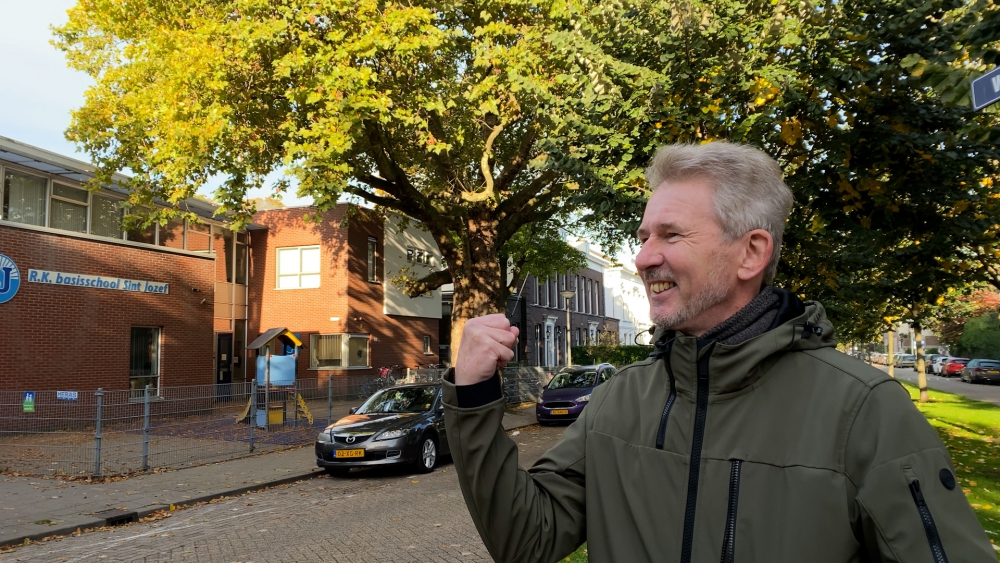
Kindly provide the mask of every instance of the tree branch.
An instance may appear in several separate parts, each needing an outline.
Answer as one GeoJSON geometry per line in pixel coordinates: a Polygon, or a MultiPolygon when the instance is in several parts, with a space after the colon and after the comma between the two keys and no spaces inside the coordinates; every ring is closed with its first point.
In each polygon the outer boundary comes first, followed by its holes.
{"type": "Polygon", "coordinates": [[[527,206],[532,205],[532,200],[538,197],[539,194],[559,176],[558,172],[547,170],[525,187],[519,190],[509,198],[500,203],[497,209],[497,217],[503,220],[509,215],[523,209],[527,206]]]}
{"type": "MultiPolygon", "coordinates": [[[[429,156],[444,177],[450,182],[455,193],[460,193],[467,190],[459,174],[457,173],[449,155],[434,152],[430,152],[429,156]]],[[[438,139],[444,139],[446,136],[440,114],[432,111],[428,118],[428,128],[434,137],[438,139]]]]}
{"type": "MultiPolygon", "coordinates": [[[[343,191],[361,197],[373,204],[396,210],[422,222],[427,222],[426,217],[420,209],[406,204],[405,202],[395,198],[389,198],[373,194],[362,188],[353,186],[349,186],[343,191]]],[[[364,182],[377,188],[382,189],[379,184],[386,181],[373,176],[362,177],[358,176],[358,180],[364,182]]]]}
{"type": "Polygon", "coordinates": [[[521,137],[519,144],[518,149],[511,161],[505,165],[503,170],[498,177],[495,183],[497,192],[506,191],[518,174],[527,167],[531,150],[534,146],[535,140],[537,137],[537,127],[532,123],[521,137]]]}
{"type": "Polygon", "coordinates": [[[505,122],[502,121],[494,126],[487,137],[480,163],[481,170],[485,184],[485,190],[481,192],[472,192],[465,190],[461,193],[461,198],[465,201],[472,203],[486,201],[494,196],[494,181],[493,174],[490,163],[490,157],[492,153],[492,146],[498,136],[505,126],[505,122]]]}
{"type": "Polygon", "coordinates": [[[560,209],[557,205],[550,205],[560,192],[559,190],[552,190],[542,195],[530,205],[527,205],[501,221],[497,228],[496,241],[497,246],[500,247],[508,241],[517,231],[523,225],[549,219],[560,209]]]}
{"type": "Polygon", "coordinates": [[[412,298],[420,296],[427,292],[438,288],[445,284],[453,282],[453,279],[450,270],[441,270],[430,274],[418,280],[406,283],[405,294],[412,298]]]}

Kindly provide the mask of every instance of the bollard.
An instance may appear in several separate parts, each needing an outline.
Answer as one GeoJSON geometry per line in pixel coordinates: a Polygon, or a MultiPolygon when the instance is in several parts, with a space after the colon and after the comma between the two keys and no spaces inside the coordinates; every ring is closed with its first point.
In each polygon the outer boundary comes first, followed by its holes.
{"type": "Polygon", "coordinates": [[[252,454],[254,450],[254,435],[256,423],[257,411],[257,390],[256,377],[251,382],[251,395],[250,404],[251,402],[250,413],[248,418],[249,426],[249,450],[252,454]]]}
{"type": "Polygon", "coordinates": [[[328,375],[328,425],[332,423],[332,408],[333,396],[332,377],[328,375]]]}
{"type": "Polygon", "coordinates": [[[299,419],[299,407],[297,399],[298,397],[298,380],[293,382],[293,396],[292,400],[293,406],[293,427],[297,428],[299,419]]]}
{"type": "Polygon", "coordinates": [[[95,462],[94,477],[100,477],[101,473],[101,442],[102,438],[101,427],[103,396],[103,389],[99,388],[95,393],[97,400],[96,422],[95,435],[95,462]]]}
{"type": "Polygon", "coordinates": [[[142,461],[142,470],[145,471],[149,469],[148,456],[149,458],[149,441],[150,419],[150,385],[146,384],[144,391],[144,407],[143,430],[142,461]]]}

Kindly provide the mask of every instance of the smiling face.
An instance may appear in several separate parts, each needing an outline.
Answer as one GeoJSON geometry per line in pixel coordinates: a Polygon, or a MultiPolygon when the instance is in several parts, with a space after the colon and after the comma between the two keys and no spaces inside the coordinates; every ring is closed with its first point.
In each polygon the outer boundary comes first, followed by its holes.
{"type": "Polygon", "coordinates": [[[659,327],[699,336],[728,318],[748,302],[737,289],[740,257],[738,243],[724,243],[723,231],[714,211],[712,198],[713,189],[708,179],[694,178],[682,181],[664,182],[652,194],[647,204],[638,234],[642,247],[636,258],[636,267],[644,281],[653,322],[659,327]]]}

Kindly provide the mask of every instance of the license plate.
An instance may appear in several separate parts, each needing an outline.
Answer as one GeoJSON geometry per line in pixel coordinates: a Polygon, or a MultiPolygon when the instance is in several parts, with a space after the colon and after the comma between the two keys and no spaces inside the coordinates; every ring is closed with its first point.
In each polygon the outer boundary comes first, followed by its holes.
{"type": "Polygon", "coordinates": [[[347,458],[364,457],[365,449],[352,449],[350,450],[336,450],[336,458],[347,458]]]}
{"type": "Polygon", "coordinates": [[[555,409],[551,411],[552,416],[553,415],[568,415],[569,413],[568,409],[555,409]]]}
{"type": "Polygon", "coordinates": [[[987,370],[987,374],[995,375],[1000,374],[1000,370],[987,370]]]}

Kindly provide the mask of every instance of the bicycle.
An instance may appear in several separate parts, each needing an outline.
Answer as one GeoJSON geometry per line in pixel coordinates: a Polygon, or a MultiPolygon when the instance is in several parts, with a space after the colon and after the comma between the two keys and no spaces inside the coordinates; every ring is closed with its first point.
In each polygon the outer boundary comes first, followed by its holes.
{"type": "Polygon", "coordinates": [[[378,368],[376,377],[368,379],[362,386],[358,393],[358,399],[367,399],[379,390],[396,385],[400,379],[391,374],[400,370],[402,366],[395,366],[378,368]]]}

